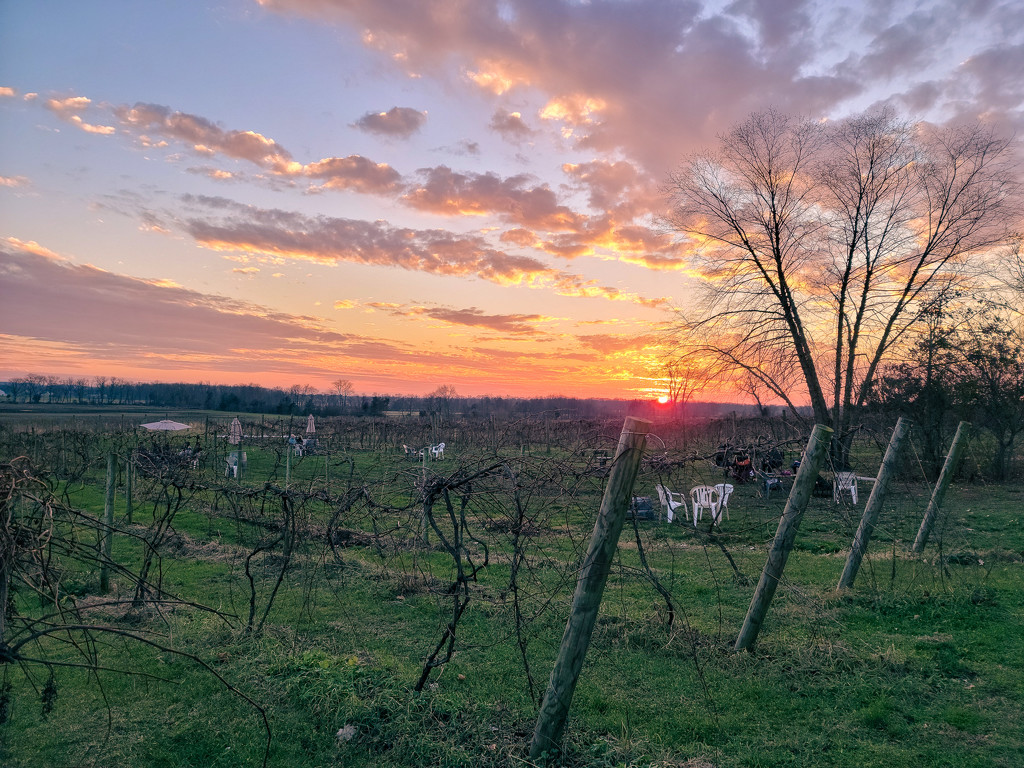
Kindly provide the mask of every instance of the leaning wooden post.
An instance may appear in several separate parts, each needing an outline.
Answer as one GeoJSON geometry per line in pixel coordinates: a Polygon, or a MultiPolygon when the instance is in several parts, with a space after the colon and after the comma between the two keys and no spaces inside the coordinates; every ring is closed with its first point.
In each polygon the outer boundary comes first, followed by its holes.
{"type": "Polygon", "coordinates": [[[802,517],[810,500],[819,471],[829,448],[833,430],[819,423],[814,428],[802,459],[761,576],[735,644],[735,650],[752,650],[761,626],[782,575],[802,517]]]}
{"type": "Polygon", "coordinates": [[[563,734],[570,705],[593,630],[610,566],[629,505],[646,438],[651,426],[649,421],[628,417],[624,423],[587,554],[583,561],[568,620],[558,655],[539,714],[530,750],[530,761],[536,761],[558,749],[563,734]]]}
{"type": "Polygon", "coordinates": [[[863,513],[862,518],[838,585],[838,590],[847,589],[852,587],[860,566],[863,556],[866,551],[887,491],[889,479],[896,471],[900,456],[902,443],[912,426],[912,422],[900,416],[894,430],[863,513]]]}
{"type": "Polygon", "coordinates": [[[107,458],[107,464],[106,487],[103,526],[101,533],[101,553],[100,590],[103,594],[109,591],[109,565],[112,553],[112,539],[116,468],[114,452],[109,452],[107,458]]]}
{"type": "Polygon", "coordinates": [[[960,422],[927,508],[916,538],[912,547],[912,552],[918,555],[922,552],[932,531],[938,511],[941,507],[946,490],[956,472],[969,440],[971,425],[967,422],[960,422]]]}

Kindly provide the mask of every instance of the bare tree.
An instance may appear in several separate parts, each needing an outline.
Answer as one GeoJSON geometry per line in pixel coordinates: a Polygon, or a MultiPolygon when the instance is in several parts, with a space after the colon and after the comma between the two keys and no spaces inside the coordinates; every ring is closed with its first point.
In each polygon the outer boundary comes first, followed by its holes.
{"type": "Polygon", "coordinates": [[[663,361],[664,379],[669,400],[674,410],[680,417],[684,416],[687,407],[695,397],[717,381],[725,372],[717,359],[709,357],[701,358],[687,350],[677,352],[663,361]]]}
{"type": "Polygon", "coordinates": [[[689,242],[693,261],[704,275],[704,300],[695,314],[681,318],[680,328],[702,340],[703,351],[742,371],[792,408],[804,397],[811,403],[816,421],[835,429],[839,461],[843,463],[854,411],[863,404],[879,366],[923,309],[956,282],[965,260],[1008,240],[1018,192],[1008,141],[980,124],[942,130],[903,122],[887,111],[858,116],[834,124],[814,123],[771,111],[754,115],[722,136],[718,150],[697,155],[670,177],[669,191],[673,207],[667,224],[689,242]]]}
{"type": "Polygon", "coordinates": [[[332,382],[332,388],[337,395],[341,398],[341,405],[343,409],[346,407],[348,397],[352,394],[354,387],[353,383],[349,380],[345,379],[339,379],[332,382]]]}
{"type": "Polygon", "coordinates": [[[958,330],[957,357],[958,380],[957,387],[959,398],[971,415],[972,420],[990,432],[996,443],[991,465],[993,478],[1001,481],[1008,480],[1016,442],[1024,431],[1024,336],[1010,324],[1009,319],[994,303],[980,302],[978,313],[958,330]]]}
{"type": "Polygon", "coordinates": [[[452,414],[452,406],[454,402],[459,396],[453,385],[447,384],[438,387],[427,395],[430,401],[431,411],[447,418],[450,418],[452,414]]]}

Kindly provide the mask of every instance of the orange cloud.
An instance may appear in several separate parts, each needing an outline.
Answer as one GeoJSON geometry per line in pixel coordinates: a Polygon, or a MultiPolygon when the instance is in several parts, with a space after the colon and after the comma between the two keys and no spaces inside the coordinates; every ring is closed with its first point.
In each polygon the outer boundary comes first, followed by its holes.
{"type": "Polygon", "coordinates": [[[104,135],[114,134],[115,130],[113,126],[98,125],[85,122],[79,113],[88,109],[91,104],[91,100],[85,97],[67,97],[62,99],[52,98],[47,100],[45,106],[60,118],[86,132],[104,135]]]}
{"type": "Polygon", "coordinates": [[[14,237],[8,237],[3,240],[10,246],[24,253],[31,254],[53,260],[62,261],[66,261],[65,258],[33,241],[23,241],[14,237]]]}

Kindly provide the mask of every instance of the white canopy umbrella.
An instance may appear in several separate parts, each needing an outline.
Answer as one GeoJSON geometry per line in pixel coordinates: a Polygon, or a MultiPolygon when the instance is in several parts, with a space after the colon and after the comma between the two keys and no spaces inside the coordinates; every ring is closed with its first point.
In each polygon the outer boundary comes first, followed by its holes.
{"type": "Polygon", "coordinates": [[[147,423],[140,425],[144,428],[151,431],[177,431],[191,429],[190,425],[170,420],[162,420],[155,422],[147,423]]]}
{"type": "Polygon", "coordinates": [[[310,414],[307,421],[306,432],[307,435],[315,435],[315,427],[314,418],[313,414],[310,414]]]}
{"type": "Polygon", "coordinates": [[[242,439],[242,427],[238,417],[235,417],[231,423],[229,432],[228,441],[230,444],[237,445],[241,443],[242,439]]]}

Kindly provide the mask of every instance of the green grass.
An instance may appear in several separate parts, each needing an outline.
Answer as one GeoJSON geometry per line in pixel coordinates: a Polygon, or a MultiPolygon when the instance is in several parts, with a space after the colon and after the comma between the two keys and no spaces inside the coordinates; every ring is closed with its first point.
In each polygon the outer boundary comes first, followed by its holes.
{"type": "MultiPolygon", "coordinates": [[[[935,534],[923,558],[908,553],[930,490],[910,480],[895,484],[854,589],[841,595],[835,589],[867,490],[857,510],[814,499],[753,654],[731,651],[785,501],[760,499],[754,486],[737,486],[720,538],[744,578],[737,579],[718,545],[688,527],[640,523],[647,561],[671,596],[676,615],[669,629],[665,602],[643,572],[630,524],[624,530],[572,708],[565,750],[556,762],[566,766],[716,766],[1015,766],[1024,764],[1024,534],[1019,523],[1024,494],[1019,486],[954,486],[935,534]]],[[[571,493],[539,493],[527,510],[541,524],[519,578],[526,622],[521,629],[534,686],[532,696],[515,631],[507,532],[487,525],[509,512],[507,495],[480,496],[469,509],[472,531],[491,545],[491,563],[470,586],[472,599],[459,626],[457,652],[418,695],[412,688],[450,613],[451,559],[440,549],[417,546],[417,509],[377,511],[377,526],[398,525],[390,550],[351,546],[335,561],[319,540],[301,540],[262,634],[243,632],[250,597],[243,558],[268,530],[232,520],[216,490],[196,490],[174,519],[174,542],[164,550],[159,573],[167,590],[234,616],[229,621],[186,607],[138,622],[115,614],[104,619],[114,627],[153,633],[160,643],[194,655],[266,711],[272,731],[270,766],[507,766],[524,759],[537,713],[534,697],[544,690],[563,630],[580,558],[602,493],[599,477],[571,493]]],[[[44,667],[32,665],[33,679],[8,666],[9,703],[0,732],[0,764],[14,768],[50,766],[253,766],[263,761],[264,737],[260,713],[192,659],[109,636],[95,647],[103,666],[152,676],[58,668],[52,712],[43,714],[44,667]]],[[[418,468],[396,454],[349,450],[356,482],[399,509],[411,503],[418,468]]],[[[266,481],[284,484],[277,451],[253,445],[242,484],[255,491],[266,481]]],[[[262,607],[281,565],[277,554],[253,558],[258,603],[262,607]]],[[[314,488],[324,473],[323,457],[306,457],[291,466],[291,487],[314,488]]],[[[74,502],[95,513],[102,509],[102,472],[98,467],[74,502]]],[[[79,600],[96,592],[96,573],[69,569],[64,586],[79,600]]],[[[667,478],[676,490],[714,478],[715,470],[690,465],[667,478]]],[[[337,506],[311,498],[300,508],[305,525],[323,526],[337,506]]],[[[141,561],[138,539],[116,538],[115,559],[130,567],[141,561]]],[[[38,651],[52,661],[83,661],[73,648],[52,643],[38,651]]],[[[232,485],[214,461],[201,473],[206,486],[232,485]]],[[[352,512],[345,527],[372,531],[370,516],[352,512]]],[[[636,490],[649,496],[662,477],[643,475],[636,490]]],[[[147,526],[154,508],[139,501],[134,522],[147,526]]],[[[20,610],[34,610],[29,594],[17,592],[20,610]]],[[[455,457],[431,471],[455,471],[455,457]]]]}

